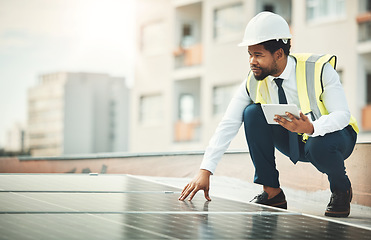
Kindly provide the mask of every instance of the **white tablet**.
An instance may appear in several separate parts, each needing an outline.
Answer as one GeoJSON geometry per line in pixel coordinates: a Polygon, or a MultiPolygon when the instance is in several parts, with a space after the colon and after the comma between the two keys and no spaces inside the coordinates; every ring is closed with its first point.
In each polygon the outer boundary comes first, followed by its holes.
{"type": "Polygon", "coordinates": [[[296,105],[294,104],[261,104],[261,106],[268,124],[278,124],[278,123],[274,121],[276,115],[283,117],[289,121],[291,121],[286,114],[286,112],[288,112],[292,114],[297,118],[299,119],[300,118],[300,114],[298,109],[296,105]]]}

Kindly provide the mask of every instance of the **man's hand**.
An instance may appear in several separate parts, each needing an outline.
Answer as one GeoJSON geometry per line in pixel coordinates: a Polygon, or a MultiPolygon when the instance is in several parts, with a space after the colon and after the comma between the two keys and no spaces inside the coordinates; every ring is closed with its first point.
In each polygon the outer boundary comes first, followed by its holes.
{"type": "Polygon", "coordinates": [[[287,120],[281,116],[275,115],[275,121],[288,130],[292,132],[302,133],[313,134],[314,130],[313,124],[310,121],[307,116],[305,116],[301,111],[300,114],[300,119],[298,119],[293,115],[290,113],[286,112],[286,114],[291,120],[292,121],[287,120]]]}
{"type": "Polygon", "coordinates": [[[185,186],[179,198],[178,199],[182,201],[189,196],[190,196],[188,200],[191,201],[196,193],[200,190],[204,191],[205,198],[209,201],[211,201],[211,199],[209,196],[209,181],[211,173],[209,171],[202,169],[200,169],[199,173],[195,176],[193,180],[185,186]]]}

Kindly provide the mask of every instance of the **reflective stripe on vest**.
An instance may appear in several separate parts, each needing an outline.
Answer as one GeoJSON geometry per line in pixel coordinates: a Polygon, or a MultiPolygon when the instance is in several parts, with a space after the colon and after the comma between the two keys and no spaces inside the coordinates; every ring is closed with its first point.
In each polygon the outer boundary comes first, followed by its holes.
{"type": "Polygon", "coordinates": [[[328,62],[335,68],[336,66],[336,56],[327,54],[325,55],[299,54],[292,54],[296,62],[296,72],[297,86],[300,105],[301,111],[305,114],[311,113],[313,117],[312,120],[318,119],[321,115],[327,115],[328,113],[321,99],[321,95],[323,92],[322,77],[322,73],[324,65],[328,62]]]}
{"type": "MultiPolygon", "coordinates": [[[[303,54],[296,54],[290,55],[296,60],[296,74],[298,94],[300,104],[300,108],[303,113],[306,114],[310,113],[313,121],[319,118],[323,115],[328,115],[328,112],[321,98],[323,92],[322,73],[325,64],[328,62],[336,69],[336,56],[327,54],[325,55],[317,55],[305,53],[303,54]]],[[[254,77],[252,72],[250,70],[247,80],[247,89],[253,102],[263,104],[267,103],[267,96],[268,92],[267,85],[267,78],[261,81],[257,81],[254,77]]],[[[352,115],[349,124],[352,126],[357,134],[359,131],[356,120],[352,115]]]]}

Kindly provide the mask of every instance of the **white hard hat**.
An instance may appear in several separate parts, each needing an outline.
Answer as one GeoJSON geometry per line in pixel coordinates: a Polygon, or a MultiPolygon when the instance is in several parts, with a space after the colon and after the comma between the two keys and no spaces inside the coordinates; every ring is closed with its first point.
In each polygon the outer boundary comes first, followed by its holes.
{"type": "Polygon", "coordinates": [[[251,19],[247,25],[245,31],[244,36],[242,42],[237,46],[250,46],[258,44],[270,40],[277,39],[283,39],[285,40],[293,38],[290,32],[289,26],[285,19],[278,15],[270,12],[261,12],[251,19]]]}

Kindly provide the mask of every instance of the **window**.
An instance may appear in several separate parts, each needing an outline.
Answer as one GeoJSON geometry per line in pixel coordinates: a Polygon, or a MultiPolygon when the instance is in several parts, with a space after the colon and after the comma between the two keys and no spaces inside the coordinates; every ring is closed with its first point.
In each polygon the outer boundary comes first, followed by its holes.
{"type": "Polygon", "coordinates": [[[284,18],[290,25],[291,21],[291,12],[292,0],[258,0],[260,1],[256,1],[256,13],[258,13],[264,11],[272,12],[278,14],[284,18]]]}
{"type": "Polygon", "coordinates": [[[183,23],[182,28],[181,36],[181,40],[180,44],[182,48],[187,48],[195,44],[194,28],[193,24],[189,23],[183,23]]]}
{"type": "Polygon", "coordinates": [[[229,103],[233,96],[239,85],[240,84],[229,84],[231,85],[218,86],[214,87],[213,92],[213,113],[214,115],[223,114],[226,110],[229,104],[229,103]]]}
{"type": "Polygon", "coordinates": [[[359,23],[359,42],[362,42],[371,40],[371,21],[369,21],[365,22],[359,23]]]}
{"type": "Polygon", "coordinates": [[[214,12],[214,39],[221,40],[233,40],[241,37],[244,29],[244,25],[243,16],[245,15],[243,11],[243,6],[241,2],[237,4],[228,6],[223,8],[215,9],[214,12]]]}
{"type": "Polygon", "coordinates": [[[164,47],[166,46],[165,42],[165,38],[166,34],[160,34],[158,33],[163,33],[165,30],[165,26],[163,22],[162,21],[158,21],[149,24],[143,27],[142,29],[141,44],[141,48],[143,53],[149,55],[155,55],[164,52],[164,47]]]}
{"type": "Polygon", "coordinates": [[[263,11],[274,12],[275,12],[275,8],[273,4],[264,4],[263,7],[263,11]]]}
{"type": "Polygon", "coordinates": [[[163,114],[162,111],[162,104],[163,106],[162,100],[162,96],[160,95],[150,95],[148,96],[142,96],[140,99],[140,122],[143,124],[148,124],[152,125],[153,124],[157,124],[161,123],[163,114]]]}
{"type": "Polygon", "coordinates": [[[195,117],[194,107],[194,96],[190,94],[184,94],[180,96],[179,105],[179,118],[182,122],[186,123],[189,123],[193,121],[195,117]]]}
{"type": "Polygon", "coordinates": [[[367,90],[366,97],[367,105],[371,105],[371,73],[368,73],[367,76],[366,88],[367,90]]]}
{"type": "Polygon", "coordinates": [[[306,17],[308,22],[319,22],[335,20],[344,18],[346,14],[345,1],[346,0],[306,0],[306,17]]]}
{"type": "Polygon", "coordinates": [[[359,12],[360,13],[362,14],[363,13],[371,12],[371,0],[359,0],[358,6],[359,12]]]}
{"type": "Polygon", "coordinates": [[[175,124],[174,138],[175,142],[187,142],[198,141],[200,137],[200,125],[199,121],[196,117],[195,108],[195,96],[191,94],[186,93],[180,95],[179,102],[178,119],[175,124]]]}
{"type": "Polygon", "coordinates": [[[173,140],[178,143],[185,142],[194,142],[200,140],[201,132],[201,121],[200,117],[201,107],[201,78],[192,78],[176,81],[174,84],[174,100],[176,104],[174,104],[174,136],[173,140]]]}
{"type": "Polygon", "coordinates": [[[371,39],[371,19],[370,15],[371,9],[371,0],[359,0],[359,13],[357,17],[358,29],[358,40],[359,42],[363,42],[370,41],[371,39]]]}

